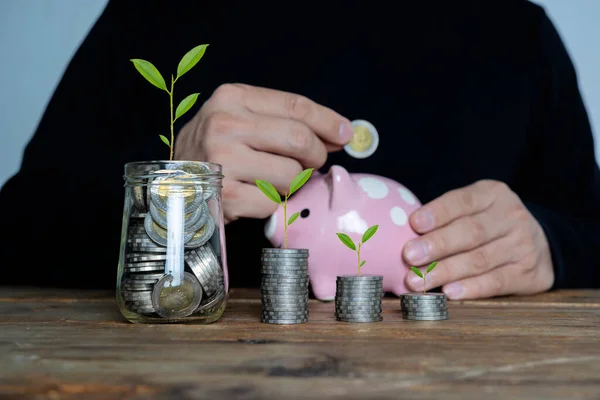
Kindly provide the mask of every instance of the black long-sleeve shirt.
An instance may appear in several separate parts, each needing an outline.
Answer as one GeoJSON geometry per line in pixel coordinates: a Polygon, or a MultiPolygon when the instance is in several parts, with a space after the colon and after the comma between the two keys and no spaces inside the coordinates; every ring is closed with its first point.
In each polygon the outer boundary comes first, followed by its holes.
{"type": "MultiPolygon", "coordinates": [[[[351,119],[366,119],[377,127],[381,142],[376,154],[366,159],[354,159],[343,151],[331,154],[322,171],[337,163],[352,172],[367,172],[395,179],[408,187],[425,203],[451,190],[485,178],[506,182],[519,196],[543,226],[550,243],[556,275],[555,287],[600,287],[600,262],[595,252],[600,246],[600,173],[594,157],[592,136],[572,63],[552,23],[540,7],[525,1],[411,1],[399,3],[332,2],[157,2],[111,1],[69,64],[25,153],[20,171],[1,190],[3,269],[0,283],[92,287],[115,286],[124,196],[123,165],[131,161],[168,159],[168,149],[157,136],[169,131],[168,95],[141,78],[128,59],[148,59],[169,79],[182,55],[197,44],[210,43],[203,60],[175,84],[175,105],[189,93],[201,92],[198,105],[175,124],[178,131],[221,83],[239,82],[303,94],[351,119]]],[[[243,219],[226,226],[228,264],[232,286],[258,285],[261,247],[271,247],[263,236],[263,220],[243,219]]]]}

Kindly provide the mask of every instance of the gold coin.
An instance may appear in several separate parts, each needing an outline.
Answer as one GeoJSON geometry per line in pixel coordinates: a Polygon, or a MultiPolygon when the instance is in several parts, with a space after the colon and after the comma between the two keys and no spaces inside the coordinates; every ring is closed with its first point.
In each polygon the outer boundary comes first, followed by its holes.
{"type": "Polygon", "coordinates": [[[173,186],[181,183],[177,177],[163,179],[157,189],[158,195],[162,200],[166,202],[169,195],[169,193],[177,194],[183,196],[186,202],[188,202],[195,199],[196,193],[196,189],[192,186],[191,188],[189,184],[183,188],[181,186],[173,187],[173,186]]]}
{"type": "Polygon", "coordinates": [[[354,133],[353,137],[349,143],[344,146],[344,150],[350,155],[355,158],[360,158],[358,159],[366,158],[372,155],[378,147],[379,141],[379,137],[376,129],[372,124],[365,120],[355,120],[351,122],[354,133]]]}
{"type": "Polygon", "coordinates": [[[364,126],[357,126],[353,128],[354,132],[354,136],[348,145],[354,150],[359,152],[363,152],[367,150],[371,146],[373,141],[371,134],[368,129],[364,126]]]}

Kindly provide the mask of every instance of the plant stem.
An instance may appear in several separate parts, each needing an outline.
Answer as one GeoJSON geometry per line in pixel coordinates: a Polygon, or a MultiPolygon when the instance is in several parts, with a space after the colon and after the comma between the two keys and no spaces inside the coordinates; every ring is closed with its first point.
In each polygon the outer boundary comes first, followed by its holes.
{"type": "Polygon", "coordinates": [[[423,292],[425,295],[426,285],[426,279],[427,273],[425,272],[423,276],[424,276],[424,287],[423,292]]]}
{"type": "Polygon", "coordinates": [[[175,82],[172,75],[171,77],[171,82],[172,80],[171,87],[171,91],[169,92],[170,98],[170,114],[171,120],[170,127],[171,131],[170,150],[170,160],[173,160],[173,152],[174,132],[173,105],[173,94],[174,84],[175,82]]]}
{"type": "Polygon", "coordinates": [[[288,228],[287,221],[287,201],[288,197],[286,194],[285,200],[283,205],[284,213],[284,244],[283,249],[287,248],[287,226],[288,228]]]}
{"type": "Polygon", "coordinates": [[[361,267],[360,264],[360,253],[361,243],[359,243],[358,246],[357,255],[358,253],[358,275],[360,276],[361,267]]]}

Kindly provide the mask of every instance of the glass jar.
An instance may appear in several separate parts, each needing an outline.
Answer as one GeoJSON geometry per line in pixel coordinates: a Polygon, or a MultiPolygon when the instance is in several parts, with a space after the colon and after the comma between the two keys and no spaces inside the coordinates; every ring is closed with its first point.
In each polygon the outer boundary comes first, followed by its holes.
{"type": "Polygon", "coordinates": [[[150,161],[125,164],[125,196],[117,281],[117,302],[121,312],[126,319],[134,323],[212,323],[220,318],[226,306],[228,295],[228,276],[221,194],[222,167],[214,163],[182,161],[150,161]]]}

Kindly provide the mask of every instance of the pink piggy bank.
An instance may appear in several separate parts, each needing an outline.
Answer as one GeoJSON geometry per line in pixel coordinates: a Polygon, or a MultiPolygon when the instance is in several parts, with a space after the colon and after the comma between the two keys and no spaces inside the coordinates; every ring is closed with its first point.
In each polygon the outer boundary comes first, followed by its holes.
{"type": "MultiPolygon", "coordinates": [[[[418,236],[411,227],[408,220],[411,213],[422,205],[415,195],[402,185],[388,178],[367,174],[349,174],[342,166],[332,166],[326,175],[315,170],[308,182],[288,200],[287,217],[298,211],[302,214],[287,230],[289,248],[309,248],[309,274],[311,286],[315,297],[320,300],[334,300],[336,291],[336,276],[358,274],[358,255],[340,241],[335,233],[342,232],[350,236],[357,245],[365,230],[373,225],[380,225],[376,234],[361,247],[360,258],[367,261],[360,270],[362,275],[383,275],[383,290],[398,295],[409,292],[403,281],[409,268],[402,259],[402,250],[406,242],[418,236]]],[[[276,248],[283,244],[283,208],[279,207],[265,224],[265,235],[276,248]]]]}

